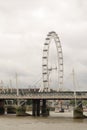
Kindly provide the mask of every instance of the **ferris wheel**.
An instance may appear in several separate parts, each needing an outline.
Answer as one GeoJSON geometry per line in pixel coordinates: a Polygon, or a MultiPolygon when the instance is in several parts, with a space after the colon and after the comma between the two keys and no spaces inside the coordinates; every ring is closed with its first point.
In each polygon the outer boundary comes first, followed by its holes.
{"type": "Polygon", "coordinates": [[[58,90],[59,88],[60,90],[63,85],[63,55],[62,50],[61,43],[57,34],[55,33],[57,32],[51,31],[53,32],[49,32],[46,38],[44,45],[43,51],[42,64],[42,68],[43,82],[43,91],[50,91],[49,80],[49,74],[52,69],[57,69],[58,77],[58,86],[57,84],[58,88],[58,90]],[[49,60],[49,48],[52,40],[54,40],[56,46],[57,54],[57,64],[58,64],[56,68],[49,68],[48,62],[49,60]]]}

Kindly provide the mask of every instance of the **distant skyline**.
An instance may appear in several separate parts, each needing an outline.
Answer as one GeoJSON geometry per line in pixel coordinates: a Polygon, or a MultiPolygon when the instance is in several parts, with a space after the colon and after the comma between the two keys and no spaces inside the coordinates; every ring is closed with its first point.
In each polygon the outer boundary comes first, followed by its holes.
{"type": "Polygon", "coordinates": [[[31,0],[0,0],[0,80],[2,80],[3,81],[5,85],[9,84],[9,80],[13,80],[13,88],[15,85],[15,73],[19,74],[18,75],[18,85],[24,87],[22,86],[27,86],[31,85],[36,81],[38,81],[41,76],[42,72],[42,55],[43,45],[45,41],[46,35],[51,31],[55,31],[58,35],[60,38],[61,43],[63,52],[64,62],[64,87],[72,89],[73,87],[72,82],[72,76],[71,74],[74,67],[76,75],[77,83],[77,89],[82,90],[87,90],[87,35],[87,0],[31,0]]]}

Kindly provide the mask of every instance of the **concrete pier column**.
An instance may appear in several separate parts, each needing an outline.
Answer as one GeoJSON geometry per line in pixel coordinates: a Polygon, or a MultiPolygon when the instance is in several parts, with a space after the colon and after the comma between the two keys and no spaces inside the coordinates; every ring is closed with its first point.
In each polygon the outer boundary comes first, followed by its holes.
{"type": "Polygon", "coordinates": [[[44,98],[42,101],[42,116],[46,116],[46,100],[44,98]]]}
{"type": "Polygon", "coordinates": [[[38,100],[34,99],[32,101],[32,115],[35,116],[38,114],[36,112],[37,108],[37,101],[38,100]]]}
{"type": "Polygon", "coordinates": [[[40,116],[40,101],[41,100],[37,99],[37,116],[40,116]]]}
{"type": "Polygon", "coordinates": [[[3,115],[5,113],[4,100],[1,99],[0,102],[0,115],[3,115]]]}
{"type": "Polygon", "coordinates": [[[16,109],[16,115],[19,116],[26,116],[26,107],[24,106],[17,106],[16,109]]]}
{"type": "Polygon", "coordinates": [[[73,117],[76,118],[84,118],[85,116],[84,117],[83,113],[82,100],[78,100],[77,102],[77,106],[74,108],[73,113],[73,117]]]}

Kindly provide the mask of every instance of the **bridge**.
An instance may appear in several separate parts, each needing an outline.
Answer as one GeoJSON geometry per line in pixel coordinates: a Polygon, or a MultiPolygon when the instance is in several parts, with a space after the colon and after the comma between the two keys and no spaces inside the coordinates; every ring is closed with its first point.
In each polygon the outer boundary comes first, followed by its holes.
{"type": "MultiPolygon", "coordinates": [[[[45,116],[49,115],[47,109],[46,101],[49,100],[76,100],[78,101],[77,105],[78,107],[80,103],[80,110],[79,115],[76,108],[75,112],[74,117],[82,117],[83,119],[82,104],[82,100],[87,100],[87,91],[75,91],[77,92],[71,91],[66,91],[50,92],[34,92],[36,91],[32,92],[24,91],[24,92],[19,91],[19,93],[17,96],[17,90],[16,93],[10,92],[1,92],[0,95],[0,113],[1,115],[1,111],[3,107],[3,112],[4,114],[4,110],[5,106],[4,108],[5,103],[4,102],[8,100],[16,100],[16,104],[17,102],[21,103],[21,101],[33,100],[32,101],[32,115],[35,116],[40,116],[40,110],[43,116],[45,116]],[[41,103],[42,101],[42,105],[40,105],[41,103]]],[[[25,114],[23,109],[23,105],[21,108],[21,110],[18,110],[18,115],[22,115],[25,114]]],[[[19,109],[20,109],[21,104],[18,105],[19,109]]],[[[10,109],[12,112],[11,108],[10,109]]],[[[12,109],[14,110],[13,107],[12,109]]],[[[79,109],[78,110],[79,112],[79,109]]]]}
{"type": "Polygon", "coordinates": [[[77,92],[71,91],[61,91],[57,92],[29,92],[19,93],[19,95],[16,94],[18,93],[10,93],[12,92],[8,93],[0,93],[0,99],[10,100],[13,99],[13,100],[16,99],[22,99],[26,100],[31,99],[39,99],[54,100],[72,100],[76,98],[76,99],[87,100],[87,91],[75,91],[77,92]]]}

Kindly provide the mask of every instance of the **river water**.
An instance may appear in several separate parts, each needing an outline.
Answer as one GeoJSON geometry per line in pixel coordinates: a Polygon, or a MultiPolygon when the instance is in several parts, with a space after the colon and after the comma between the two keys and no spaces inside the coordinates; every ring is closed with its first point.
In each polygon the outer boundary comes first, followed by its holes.
{"type": "Polygon", "coordinates": [[[0,130],[87,130],[87,118],[85,119],[73,119],[73,113],[69,112],[71,113],[68,112],[64,113],[57,113],[51,112],[49,117],[34,117],[30,116],[24,117],[16,117],[16,115],[6,115],[0,116],[0,130]]]}

